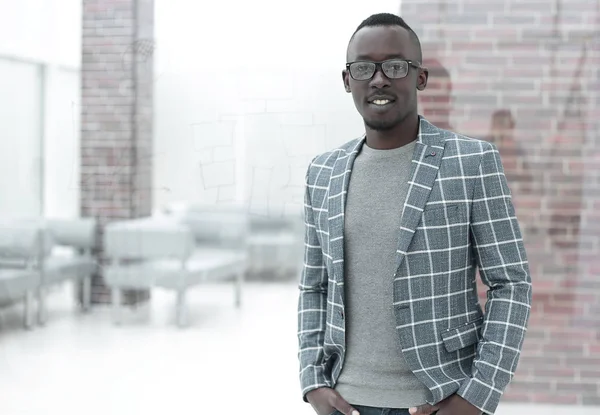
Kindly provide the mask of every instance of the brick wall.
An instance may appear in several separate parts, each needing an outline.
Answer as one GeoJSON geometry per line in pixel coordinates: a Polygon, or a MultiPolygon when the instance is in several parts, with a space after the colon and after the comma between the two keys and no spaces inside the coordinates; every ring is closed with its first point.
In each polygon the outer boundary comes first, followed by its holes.
{"type": "MultiPolygon", "coordinates": [[[[82,22],[81,100],[82,104],[81,123],[81,215],[85,217],[97,217],[101,225],[97,236],[101,242],[103,225],[113,220],[132,218],[150,215],[152,206],[152,160],[153,48],[153,0],[84,0],[82,22]]],[[[110,303],[110,291],[104,286],[101,273],[93,278],[92,302],[97,303],[110,303]]],[[[131,291],[124,294],[125,302],[130,304],[145,300],[150,296],[148,292],[131,291]]],[[[100,265],[104,262],[101,247],[97,253],[100,265]]]]}
{"type": "Polygon", "coordinates": [[[600,404],[600,261],[600,142],[598,138],[599,70],[600,57],[598,37],[599,21],[598,2],[575,0],[564,2],[552,0],[481,0],[431,1],[403,0],[400,13],[420,36],[425,52],[426,64],[436,68],[430,81],[429,90],[421,96],[421,110],[436,124],[449,125],[459,132],[494,142],[500,150],[524,235],[534,283],[533,310],[522,358],[516,375],[504,398],[508,401],[595,405],[600,404]]]}

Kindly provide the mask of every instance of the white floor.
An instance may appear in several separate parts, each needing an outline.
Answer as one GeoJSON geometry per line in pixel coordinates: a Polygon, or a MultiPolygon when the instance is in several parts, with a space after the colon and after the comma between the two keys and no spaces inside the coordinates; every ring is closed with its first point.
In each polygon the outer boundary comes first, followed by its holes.
{"type": "MultiPolygon", "coordinates": [[[[91,314],[84,316],[74,309],[70,287],[66,286],[52,294],[49,303],[49,320],[46,326],[28,332],[21,328],[21,308],[0,309],[0,415],[56,415],[235,414],[314,414],[310,406],[301,401],[298,377],[296,327],[297,292],[295,283],[248,283],[245,287],[242,309],[234,309],[233,289],[228,286],[205,286],[191,292],[189,298],[190,327],[178,330],[173,321],[174,298],[169,292],[155,291],[149,307],[131,311],[122,326],[111,325],[109,308],[95,308],[91,314]]],[[[599,408],[541,407],[502,405],[496,414],[600,414],[599,408]]]]}

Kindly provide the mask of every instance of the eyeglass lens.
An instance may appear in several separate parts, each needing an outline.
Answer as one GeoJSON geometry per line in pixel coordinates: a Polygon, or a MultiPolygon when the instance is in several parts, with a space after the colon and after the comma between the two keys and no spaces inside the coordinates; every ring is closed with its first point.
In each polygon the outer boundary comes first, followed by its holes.
{"type": "MultiPolygon", "coordinates": [[[[396,79],[405,77],[408,72],[408,62],[401,60],[390,60],[381,63],[381,67],[384,74],[389,78],[396,79]]],[[[350,71],[353,78],[357,80],[366,80],[371,78],[375,72],[378,64],[371,62],[355,62],[350,65],[350,71]]]]}

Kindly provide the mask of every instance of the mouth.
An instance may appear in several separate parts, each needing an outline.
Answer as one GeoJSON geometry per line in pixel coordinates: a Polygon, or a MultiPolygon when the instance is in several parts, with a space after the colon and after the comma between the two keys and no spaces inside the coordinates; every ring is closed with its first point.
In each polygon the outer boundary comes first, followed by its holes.
{"type": "Polygon", "coordinates": [[[391,97],[383,96],[381,97],[374,97],[370,99],[367,100],[368,104],[378,107],[384,107],[393,104],[395,101],[395,99],[391,97]]]}
{"type": "Polygon", "coordinates": [[[391,97],[374,97],[367,100],[368,107],[376,114],[380,114],[387,113],[391,109],[396,100],[391,97]]]}

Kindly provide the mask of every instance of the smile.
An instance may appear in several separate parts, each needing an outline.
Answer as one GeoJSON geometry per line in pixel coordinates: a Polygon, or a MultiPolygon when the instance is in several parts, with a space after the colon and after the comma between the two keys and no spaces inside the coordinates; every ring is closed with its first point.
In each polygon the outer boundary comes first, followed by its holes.
{"type": "Polygon", "coordinates": [[[376,95],[371,97],[367,101],[369,105],[375,107],[379,107],[379,108],[388,106],[394,103],[395,101],[395,97],[388,95],[380,95],[378,96],[376,95]]]}
{"type": "Polygon", "coordinates": [[[378,100],[374,100],[370,103],[381,106],[386,105],[393,102],[393,101],[386,99],[376,99],[378,100]]]}
{"type": "Polygon", "coordinates": [[[394,100],[386,99],[374,99],[376,100],[368,101],[368,105],[371,109],[371,110],[376,112],[377,113],[381,113],[386,112],[392,108],[395,102],[394,100]]]}

